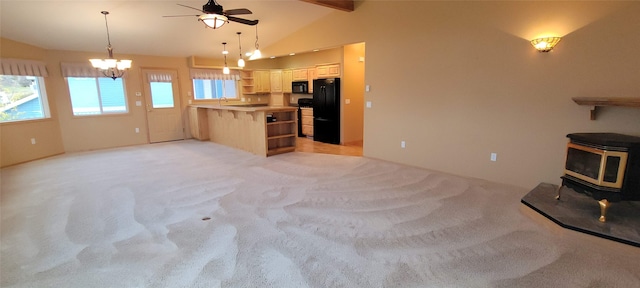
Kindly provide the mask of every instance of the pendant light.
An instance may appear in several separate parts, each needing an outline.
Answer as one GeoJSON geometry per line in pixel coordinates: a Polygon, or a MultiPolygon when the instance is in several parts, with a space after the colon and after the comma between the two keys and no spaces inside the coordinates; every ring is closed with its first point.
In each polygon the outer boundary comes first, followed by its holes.
{"type": "Polygon", "coordinates": [[[260,59],[261,57],[261,53],[259,49],[258,41],[258,37],[257,24],[256,27],[256,35],[255,50],[252,54],[249,59],[250,60],[260,59]]]}
{"type": "Polygon", "coordinates": [[[239,41],[239,54],[238,67],[242,68],[245,67],[245,61],[244,61],[241,49],[241,40],[240,38],[241,32],[237,32],[238,37],[239,41]]]}
{"type": "Polygon", "coordinates": [[[103,14],[105,19],[105,23],[107,34],[108,45],[107,48],[108,54],[108,58],[104,59],[89,59],[93,67],[101,71],[106,77],[110,77],[114,80],[123,76],[125,71],[131,67],[132,60],[118,60],[113,58],[113,50],[110,42],[110,38],[108,24],[107,19],[108,11],[101,11],[101,14],[103,14]]]}
{"type": "Polygon", "coordinates": [[[227,65],[227,57],[228,51],[226,49],[226,42],[223,42],[223,49],[222,53],[224,56],[224,63],[223,74],[230,74],[230,70],[228,66],[227,65]]]}

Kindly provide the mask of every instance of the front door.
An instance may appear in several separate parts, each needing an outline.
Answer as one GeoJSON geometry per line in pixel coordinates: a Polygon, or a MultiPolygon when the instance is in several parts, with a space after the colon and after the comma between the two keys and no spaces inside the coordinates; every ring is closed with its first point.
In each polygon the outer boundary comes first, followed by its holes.
{"type": "Polygon", "coordinates": [[[184,134],[179,92],[177,72],[174,70],[155,70],[143,69],[145,83],[144,87],[146,100],[148,130],[149,134],[149,141],[152,143],[179,140],[184,139],[184,134]]]}

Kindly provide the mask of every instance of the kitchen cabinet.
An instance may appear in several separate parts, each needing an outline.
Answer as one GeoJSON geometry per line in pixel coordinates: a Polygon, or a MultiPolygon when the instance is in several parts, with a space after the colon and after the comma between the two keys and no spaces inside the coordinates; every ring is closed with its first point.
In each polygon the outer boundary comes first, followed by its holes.
{"type": "Polygon", "coordinates": [[[271,92],[271,74],[269,70],[254,70],[253,73],[254,86],[254,90],[256,94],[264,93],[268,93],[271,92]]]}
{"type": "Polygon", "coordinates": [[[189,120],[191,136],[196,139],[201,140],[208,140],[209,138],[208,124],[207,113],[206,109],[195,107],[189,107],[189,120]]]}
{"type": "Polygon", "coordinates": [[[315,68],[311,68],[309,69],[308,70],[308,84],[309,82],[308,89],[308,93],[313,94],[313,79],[314,81],[317,77],[316,76],[316,70],[315,68]]]}
{"type": "Polygon", "coordinates": [[[308,72],[306,68],[303,68],[299,69],[294,69],[293,72],[293,81],[306,81],[308,78],[308,72]]]}
{"type": "Polygon", "coordinates": [[[285,93],[291,93],[292,91],[292,82],[293,70],[288,69],[282,71],[282,92],[285,93]]]}
{"type": "Polygon", "coordinates": [[[330,64],[326,65],[320,65],[316,66],[316,76],[319,78],[329,78],[340,77],[340,64],[330,64]]]}
{"type": "Polygon", "coordinates": [[[299,109],[301,109],[301,117],[300,121],[301,121],[302,134],[309,137],[313,137],[313,108],[308,108],[304,107],[299,109]]]}
{"type": "Polygon", "coordinates": [[[282,70],[271,70],[270,73],[270,92],[274,92],[279,93],[283,92],[283,83],[282,70]]]}

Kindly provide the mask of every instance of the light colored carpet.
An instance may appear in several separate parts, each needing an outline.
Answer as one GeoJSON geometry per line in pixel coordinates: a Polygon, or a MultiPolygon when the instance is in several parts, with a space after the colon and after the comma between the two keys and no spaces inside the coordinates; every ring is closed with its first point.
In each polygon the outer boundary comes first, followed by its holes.
{"type": "Polygon", "coordinates": [[[481,287],[640,287],[640,249],[561,228],[519,203],[528,190],[480,180],[464,178],[366,158],[308,153],[292,153],[264,158],[208,142],[182,141],[62,155],[1,169],[1,287],[481,287]]]}

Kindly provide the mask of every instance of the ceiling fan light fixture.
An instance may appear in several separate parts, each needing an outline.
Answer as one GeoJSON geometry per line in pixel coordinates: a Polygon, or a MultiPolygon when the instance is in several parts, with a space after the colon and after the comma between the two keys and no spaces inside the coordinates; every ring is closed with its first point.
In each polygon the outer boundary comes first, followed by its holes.
{"type": "Polygon", "coordinates": [[[103,14],[105,19],[105,23],[107,34],[108,44],[107,48],[108,54],[108,58],[104,59],[89,59],[89,60],[93,67],[101,71],[106,77],[110,77],[114,80],[123,76],[125,71],[131,67],[132,60],[121,60],[119,61],[113,57],[113,50],[110,42],[110,38],[107,19],[108,11],[101,11],[101,14],[103,14]]]}
{"type": "Polygon", "coordinates": [[[228,18],[227,17],[223,15],[213,14],[203,14],[198,17],[200,21],[201,21],[208,27],[213,29],[217,29],[221,27],[226,23],[228,22],[228,18]]]}

